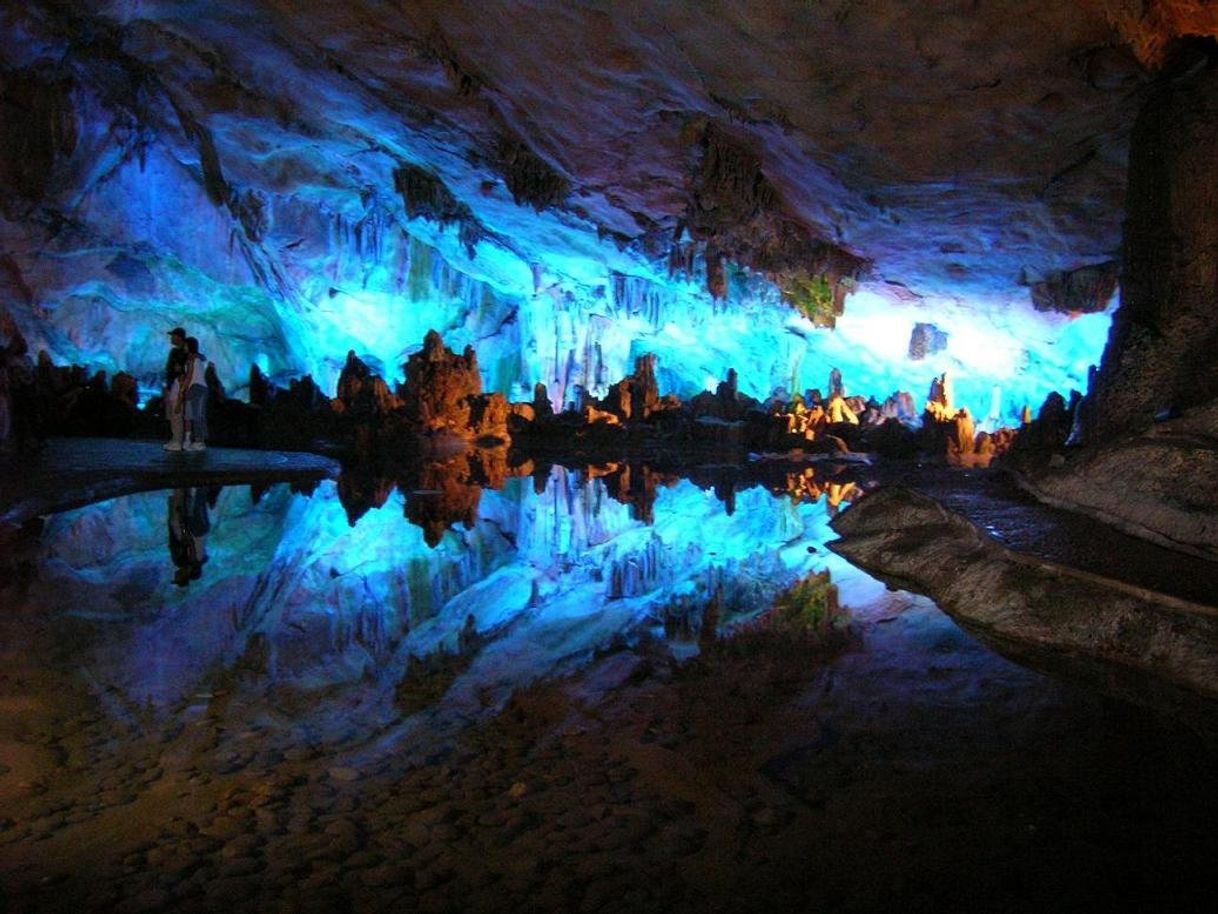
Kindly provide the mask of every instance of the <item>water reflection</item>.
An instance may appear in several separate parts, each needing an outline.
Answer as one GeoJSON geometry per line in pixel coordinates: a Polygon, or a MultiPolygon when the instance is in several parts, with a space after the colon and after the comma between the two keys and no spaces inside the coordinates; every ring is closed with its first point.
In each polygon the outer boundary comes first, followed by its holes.
{"type": "Polygon", "coordinates": [[[684,480],[715,495],[729,515],[735,511],[737,491],[758,486],[797,502],[823,502],[830,515],[862,495],[866,487],[851,475],[860,468],[842,464],[800,465],[781,460],[757,461],[743,466],[665,467],[637,461],[617,461],[566,468],[530,461],[510,465],[507,450],[461,450],[446,457],[377,471],[365,467],[344,471],[338,483],[338,493],[352,526],[369,511],[382,508],[395,490],[402,495],[405,517],[424,531],[425,543],[434,547],[451,526],[473,527],[484,489],[500,490],[512,479],[531,479],[536,493],[544,493],[555,470],[564,470],[585,483],[600,481],[607,497],[629,507],[633,519],[648,524],[654,522],[657,493],[684,480]]]}
{"type": "Polygon", "coordinates": [[[622,886],[657,883],[653,860],[696,881],[728,858],[761,873],[803,873],[810,842],[842,849],[842,860],[893,861],[839,883],[826,903],[771,904],[776,909],[837,908],[872,884],[895,885],[926,870],[981,908],[1013,881],[1052,882],[1031,909],[1095,897],[1090,872],[1204,872],[1213,848],[1197,841],[1215,808],[1211,756],[1197,754],[1196,739],[1008,662],[980,646],[925,598],[889,590],[821,547],[830,534],[828,490],[816,501],[720,477],[710,485],[632,469],[596,478],[557,467],[505,479],[500,490],[477,488],[476,510],[448,511],[459,503],[441,479],[390,477],[354,525],[340,484],[323,483],[307,494],[286,485],[135,495],[46,518],[0,544],[0,823],[17,890],[57,910],[62,897],[95,899],[98,885],[120,884],[110,895],[182,910],[231,908],[233,887],[260,907],[360,909],[359,899],[318,893],[354,877],[374,889],[387,884],[366,862],[371,852],[394,869],[388,884],[411,886],[435,854],[451,855],[456,889],[437,909],[461,908],[466,885],[505,891],[501,874],[519,861],[551,860],[544,869],[582,881],[588,859],[621,873],[622,886]],[[166,526],[190,535],[192,507],[204,506],[208,517],[203,574],[180,587],[177,564],[166,560],[166,526]],[[1075,872],[1081,841],[1106,871],[1084,869],[1078,886],[1061,880],[1075,872]],[[647,492],[651,524],[622,492],[647,492]],[[520,688],[540,676],[582,672],[536,689],[520,688]],[[103,847],[110,856],[82,862],[80,848],[103,847]]]}
{"type": "Polygon", "coordinates": [[[745,489],[741,479],[712,471],[696,482],[642,465],[617,464],[579,472],[560,467],[517,466],[467,455],[382,477],[348,476],[305,493],[283,485],[255,488],[187,488],[131,495],[50,517],[28,545],[28,573],[0,584],[6,600],[50,621],[46,634],[59,639],[57,664],[85,675],[95,688],[162,720],[184,711],[203,694],[354,687],[346,701],[386,720],[445,701],[468,710],[489,707],[535,677],[574,668],[621,638],[668,637],[677,651],[694,651],[724,630],[758,617],[787,588],[818,573],[847,578],[865,589],[883,589],[822,548],[836,499],[814,498],[803,469],[745,489]],[[87,627],[87,636],[59,637],[72,625],[87,627]]]}
{"type": "Polygon", "coordinates": [[[208,561],[206,541],[210,528],[207,492],[201,487],[173,489],[168,499],[168,548],[175,570],[173,579],[175,584],[182,587],[201,577],[203,565],[208,561]]]}

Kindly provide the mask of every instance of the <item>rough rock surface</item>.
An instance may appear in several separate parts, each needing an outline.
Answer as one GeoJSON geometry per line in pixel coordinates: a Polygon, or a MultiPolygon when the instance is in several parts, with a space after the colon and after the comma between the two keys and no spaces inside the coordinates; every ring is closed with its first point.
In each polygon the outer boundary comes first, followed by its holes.
{"type": "Polygon", "coordinates": [[[1218,607],[1189,602],[1022,555],[1003,548],[962,517],[952,513],[927,496],[897,487],[877,490],[840,515],[830,525],[843,537],[829,545],[835,552],[884,579],[927,594],[964,626],[1003,641],[1098,663],[1113,669],[1133,668],[1152,674],[1185,691],[1213,700],[1218,694],[1218,607]]]}
{"type": "Polygon", "coordinates": [[[488,438],[507,440],[507,402],[500,393],[484,394],[476,355],[469,346],[461,356],[447,349],[437,331],[431,330],[426,336],[422,350],[410,357],[405,366],[405,382],[399,391],[407,420],[418,432],[427,435],[444,433],[467,439],[488,438]]]}
{"type": "MultiPolygon", "coordinates": [[[[794,0],[763,4],[679,2],[657,8],[548,1],[475,3],[430,0],[410,4],[234,2],[205,5],[30,3],[7,8],[3,17],[4,124],[0,160],[9,217],[36,230],[39,210],[67,211],[107,180],[129,180],[122,164],[147,157],[150,178],[175,189],[170,173],[184,168],[198,183],[181,209],[214,208],[215,241],[230,238],[238,255],[213,264],[219,282],[256,282],[291,296],[304,280],[295,257],[317,244],[326,218],[349,216],[365,243],[385,234],[387,197],[398,197],[406,215],[459,226],[463,246],[488,238],[523,252],[550,250],[556,231],[573,251],[606,233],[646,255],[669,253],[684,228],[757,265],[783,268],[797,251],[805,268],[846,275],[841,260],[871,262],[877,289],[890,280],[921,295],[1027,297],[1021,287],[1082,265],[1110,261],[1117,247],[1128,130],[1145,73],[1096,4],[1032,0],[1020,4],[810,3],[794,0]],[[531,223],[515,218],[517,204],[550,214],[531,223]],[[122,129],[99,133],[97,111],[118,118],[122,129]]],[[[90,246],[108,235],[113,214],[80,211],[87,237],[55,237],[55,247],[90,253],[79,264],[120,286],[161,283],[147,267],[149,251],[134,245],[115,256],[90,246]]],[[[65,283],[21,246],[5,270],[25,308],[65,283]]],[[[195,244],[206,252],[210,231],[198,231],[195,244]]],[[[150,226],[154,239],[173,229],[150,226]]]]}
{"type": "Polygon", "coordinates": [[[1108,346],[1090,396],[1094,402],[1085,431],[1089,439],[1102,440],[1145,429],[1157,415],[1210,403],[1218,398],[1218,330],[1214,302],[1218,292],[1218,222],[1212,214],[1218,209],[1218,58],[1211,54],[1182,57],[1185,72],[1158,84],[1145,101],[1132,136],[1123,259],[1121,306],[1116,314],[1108,346]]]}
{"type": "MultiPolygon", "coordinates": [[[[1218,334],[1214,303],[1218,294],[1218,158],[1218,61],[1212,51],[1181,55],[1174,78],[1160,82],[1146,100],[1132,138],[1126,229],[1122,269],[1122,299],[1102,362],[1086,398],[1074,412],[1075,437],[1085,448],[1030,476],[1029,489],[1054,504],[1074,507],[1157,541],[1218,558],[1218,334]]],[[[1069,413],[1060,397],[1054,405],[1047,400],[1037,424],[1041,447],[1058,447],[1064,440],[1069,413]]]]}
{"type": "Polygon", "coordinates": [[[1090,514],[1134,534],[1176,548],[1218,559],[1218,450],[1212,432],[1218,425],[1218,404],[1154,426],[1145,433],[1098,448],[1069,454],[1064,462],[1029,475],[1025,487],[1044,501],[1090,514]]]}

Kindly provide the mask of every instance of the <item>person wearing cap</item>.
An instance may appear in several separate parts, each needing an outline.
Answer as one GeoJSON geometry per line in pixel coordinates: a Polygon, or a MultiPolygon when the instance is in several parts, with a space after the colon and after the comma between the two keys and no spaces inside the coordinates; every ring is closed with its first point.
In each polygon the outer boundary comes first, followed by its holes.
{"type": "Polygon", "coordinates": [[[175,327],[168,333],[172,347],[168,355],[165,368],[165,387],[163,400],[171,431],[171,439],[163,446],[166,451],[182,451],[184,447],[184,391],[182,387],[186,373],[188,356],[186,348],[187,333],[183,327],[175,327]]]}

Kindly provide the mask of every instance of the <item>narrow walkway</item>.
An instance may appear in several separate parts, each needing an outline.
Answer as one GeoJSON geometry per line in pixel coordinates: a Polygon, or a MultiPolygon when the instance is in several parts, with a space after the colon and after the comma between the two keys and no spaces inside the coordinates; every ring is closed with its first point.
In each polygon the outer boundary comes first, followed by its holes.
{"type": "Polygon", "coordinates": [[[121,439],[51,439],[36,450],[0,453],[0,523],[21,523],[36,516],[134,492],[197,485],[248,485],[284,481],[305,483],[338,476],[340,468],[335,460],[310,453],[211,448],[201,452],[165,452],[160,441],[121,439]]]}
{"type": "Polygon", "coordinates": [[[1044,505],[1017,487],[1012,479],[1002,472],[925,466],[912,468],[891,464],[877,466],[875,475],[883,484],[904,485],[934,498],[950,510],[961,515],[1009,549],[1164,594],[1207,605],[1218,606],[1218,563],[1172,550],[1122,532],[1086,516],[1044,505]]]}

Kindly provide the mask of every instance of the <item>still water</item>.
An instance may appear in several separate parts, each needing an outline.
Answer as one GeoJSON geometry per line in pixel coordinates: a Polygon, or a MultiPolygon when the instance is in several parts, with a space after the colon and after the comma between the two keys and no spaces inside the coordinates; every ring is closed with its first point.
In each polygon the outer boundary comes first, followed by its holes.
{"type": "Polygon", "coordinates": [[[722,499],[709,484],[641,475],[595,478],[558,468],[484,489],[437,475],[404,486],[348,479],[301,492],[284,485],[144,492],[47,517],[4,545],[0,596],[0,897],[19,910],[355,910],[1075,910],[1099,900],[1110,907],[1189,909],[1212,896],[1218,790],[1213,753],[1180,724],[1013,663],[977,643],[925,598],[889,589],[825,549],[831,515],[866,486],[794,484],[744,489],[722,499]],[[824,604],[821,647],[764,627],[795,584],[812,581],[824,604]]]}
{"type": "Polygon", "coordinates": [[[647,509],[612,498],[603,481],[555,467],[541,486],[532,478],[511,479],[453,511],[442,488],[393,490],[379,507],[355,517],[332,481],[305,495],[283,484],[265,488],[193,488],[130,495],[50,517],[25,550],[5,589],[6,599],[78,633],[72,665],[115,702],[158,716],[175,714],[238,666],[262,687],[335,688],[357,685],[362,705],[419,669],[453,654],[465,659],[452,700],[478,693],[482,705],[537,677],[572,670],[615,643],[651,636],[667,640],[676,652],[696,651],[707,605],[715,606],[709,625],[727,631],[768,608],[779,593],[814,572],[828,572],[845,606],[871,603],[884,588],[824,549],[836,501],[776,497],[760,486],[736,494],[730,511],[714,493],[683,480],[659,487],[647,509]]]}

